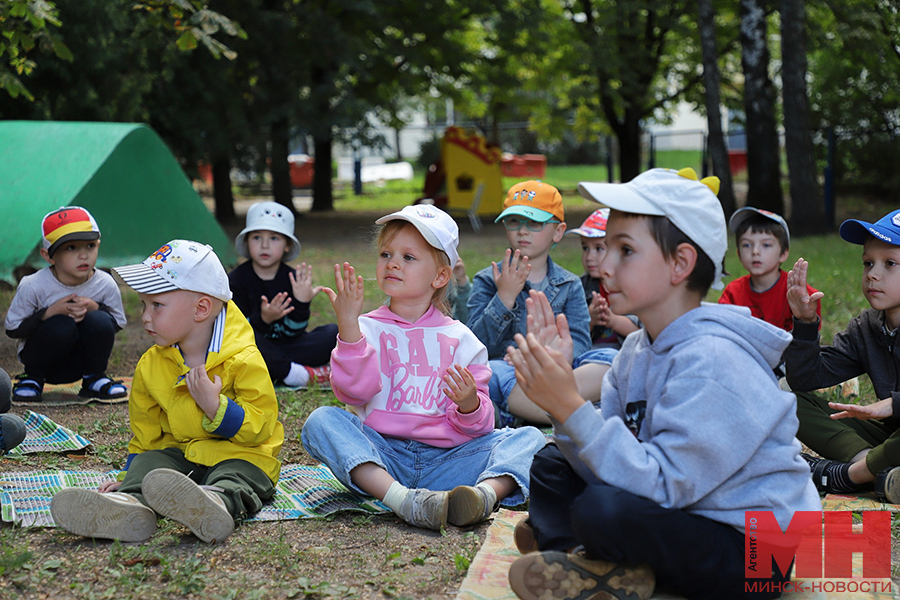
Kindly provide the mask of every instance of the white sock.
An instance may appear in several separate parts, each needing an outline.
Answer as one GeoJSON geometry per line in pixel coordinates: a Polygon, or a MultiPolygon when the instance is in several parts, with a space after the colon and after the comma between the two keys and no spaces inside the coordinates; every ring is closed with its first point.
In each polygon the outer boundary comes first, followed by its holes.
{"type": "Polygon", "coordinates": [[[399,514],[398,512],[407,496],[410,491],[410,489],[402,485],[398,482],[394,481],[389,488],[385,495],[383,502],[386,505],[394,512],[399,514]]]}
{"type": "Polygon", "coordinates": [[[290,373],[284,378],[283,383],[289,387],[298,387],[305,386],[309,381],[310,376],[306,367],[297,363],[291,363],[290,373]]]}
{"type": "Polygon", "coordinates": [[[498,501],[496,492],[490,485],[484,482],[481,482],[475,486],[475,487],[484,491],[487,497],[490,502],[491,507],[495,507],[498,501]]]}

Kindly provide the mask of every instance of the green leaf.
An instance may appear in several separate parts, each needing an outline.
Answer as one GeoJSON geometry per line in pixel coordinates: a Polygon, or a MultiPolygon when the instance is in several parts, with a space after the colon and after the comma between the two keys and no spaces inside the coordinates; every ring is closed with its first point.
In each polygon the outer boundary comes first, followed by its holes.
{"type": "Polygon", "coordinates": [[[179,49],[185,51],[192,50],[197,47],[197,39],[192,30],[187,30],[176,40],[176,44],[179,49]]]}

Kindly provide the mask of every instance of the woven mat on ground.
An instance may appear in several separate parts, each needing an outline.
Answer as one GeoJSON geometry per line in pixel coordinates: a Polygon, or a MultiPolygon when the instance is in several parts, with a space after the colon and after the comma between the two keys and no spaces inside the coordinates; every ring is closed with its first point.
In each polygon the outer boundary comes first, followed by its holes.
{"type": "Polygon", "coordinates": [[[23,416],[26,429],[26,436],[24,441],[7,453],[10,455],[21,455],[40,452],[63,452],[79,450],[88,446],[92,442],[70,430],[57,424],[44,415],[27,410],[23,416]]]}
{"type": "MultiPolygon", "coordinates": [[[[81,389],[81,380],[67,384],[45,384],[41,400],[37,402],[26,402],[18,401],[13,396],[12,405],[36,408],[42,406],[57,406],[84,405],[94,402],[109,404],[127,403],[128,399],[127,395],[121,398],[113,399],[81,398],[78,394],[81,389]]],[[[132,377],[114,378],[121,381],[130,392],[132,377]]]]}
{"type": "MultiPolygon", "coordinates": [[[[361,496],[346,489],[325,466],[283,465],[274,498],[249,520],[255,521],[293,520],[303,518],[323,517],[339,511],[350,510],[373,514],[390,512],[383,504],[370,497],[361,496]]],[[[71,487],[96,490],[101,482],[114,480],[119,471],[102,472],[45,470],[41,471],[0,473],[0,514],[3,522],[10,522],[23,527],[51,527],[55,525],[49,510],[52,495],[62,489],[71,487]]]]}
{"type": "Polygon", "coordinates": [[[852,511],[885,510],[893,512],[900,512],[900,505],[897,505],[881,502],[876,499],[874,492],[856,496],[831,494],[826,495],[822,502],[823,511],[852,511]]]}
{"type": "MultiPolygon", "coordinates": [[[[527,512],[513,511],[501,509],[494,515],[493,521],[489,528],[483,545],[473,560],[455,600],[518,600],[508,583],[508,572],[511,564],[521,556],[515,546],[513,534],[516,523],[527,516],[527,512]]],[[[892,596],[890,592],[854,593],[829,593],[812,591],[812,585],[816,582],[824,582],[833,580],[793,579],[794,588],[789,595],[791,600],[846,600],[852,598],[856,600],[889,600],[892,596]]],[[[856,553],[853,560],[854,577],[862,577],[862,554],[856,553]]],[[[680,596],[658,592],[653,596],[654,600],[682,600],[680,596]]],[[[886,587],[890,580],[883,580],[886,587]]]]}

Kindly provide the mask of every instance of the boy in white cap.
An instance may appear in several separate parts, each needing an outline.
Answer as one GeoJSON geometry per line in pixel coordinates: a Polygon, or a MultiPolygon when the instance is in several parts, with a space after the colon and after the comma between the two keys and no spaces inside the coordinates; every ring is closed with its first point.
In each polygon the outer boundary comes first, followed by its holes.
{"type": "Polygon", "coordinates": [[[900,327],[900,210],[894,210],[874,223],[851,219],[841,224],[839,234],[845,241],[862,246],[862,291],[871,308],[852,319],[845,330],[836,334],[830,346],[820,346],[818,307],[822,292],[808,293],[807,276],[809,263],[800,257],[788,275],[787,299],[793,312],[793,339],[784,356],[787,369],[787,380],[793,390],[813,390],[837,384],[852,377],[868,374],[878,401],[865,406],[828,402],[824,398],[807,393],[808,403],[800,402],[798,438],[824,458],[806,456],[816,488],[827,493],[855,493],[873,490],[882,501],[900,505],[900,427],[897,418],[900,413],[900,395],[897,332],[900,327]]]}
{"type": "Polygon", "coordinates": [[[232,300],[226,273],[211,247],[193,241],[172,240],[141,263],[113,269],[123,281],[137,291],[142,303],[142,324],[155,343],[139,360],[129,401],[129,417],[133,436],[129,444],[129,455],[120,481],[103,483],[98,491],[67,488],[55,494],[50,510],[56,523],[73,534],[135,542],[148,539],[156,529],[157,513],[184,524],[203,542],[223,542],[237,523],[257,511],[273,495],[281,464],[277,457],[284,440],[274,388],[248,322],[232,300]]]}
{"type": "MultiPolygon", "coordinates": [[[[529,520],[517,526],[516,545],[527,554],[512,565],[509,577],[513,590],[522,598],[539,598],[546,592],[559,599],[579,597],[583,589],[606,592],[610,598],[650,598],[655,585],[693,599],[745,598],[745,511],[772,511],[780,529],[786,529],[796,511],[822,511],[795,436],[797,421],[794,395],[780,390],[772,370],[791,338],[786,332],[751,316],[747,308],[701,303],[710,286],[718,284],[727,244],[727,231],[714,177],[700,182],[692,170],[653,169],[624,184],[580,183],[579,193],[612,209],[607,227],[607,253],[600,267],[613,312],[638,316],[644,329],[627,338],[603,384],[602,413],[580,396],[569,364],[571,342],[564,315],[554,318],[545,298],[533,292],[528,313],[534,325],[510,352],[518,380],[529,396],[553,417],[555,441],[536,455],[532,465],[529,520]],[[568,593],[550,593],[560,578],[569,579],[568,593]],[[555,327],[559,337],[547,339],[547,327],[555,327]],[[571,553],[583,545],[583,554],[571,553]]],[[[771,584],[786,581],[791,576],[760,563],[759,579],[771,584]]],[[[778,597],[780,587],[769,585],[772,593],[754,597],[778,597]]]]}
{"type": "MultiPolygon", "coordinates": [[[[531,180],[514,185],[508,190],[503,210],[495,221],[503,223],[510,244],[501,263],[493,262],[474,276],[468,303],[468,325],[488,350],[492,372],[490,395],[495,406],[497,427],[515,426],[524,423],[549,424],[548,417],[517,387],[514,370],[504,359],[508,346],[514,343],[513,334],[526,332],[526,300],[531,289],[543,291],[549,298],[555,314],[566,313],[573,341],[575,357],[580,357],[592,349],[589,331],[590,317],[579,277],[554,263],[550,256],[551,249],[563,238],[566,228],[562,197],[557,188],[544,182],[531,180]]],[[[579,376],[591,372],[593,365],[579,372],[579,376]]],[[[608,365],[606,361],[597,368],[604,371],[608,365]]],[[[583,383],[598,379],[590,376],[583,383]]]]}
{"type": "Polygon", "coordinates": [[[330,354],[336,343],[337,329],[336,324],[327,324],[308,330],[310,315],[310,302],[323,288],[312,284],[312,266],[305,263],[293,268],[286,264],[296,259],[300,251],[300,243],[294,234],[294,217],[288,208],[276,202],[269,201],[253,204],[247,212],[246,226],[238,235],[234,243],[238,254],[249,259],[229,273],[229,280],[235,303],[247,317],[254,330],[257,344],[266,362],[273,381],[289,387],[304,387],[311,381],[326,383],[330,372],[329,363],[330,354]]]}
{"type": "MultiPolygon", "coordinates": [[[[769,211],[746,206],[736,211],[729,220],[729,227],[734,232],[738,256],[743,267],[747,270],[748,274],[732,281],[724,289],[719,299],[720,304],[732,304],[749,307],[752,315],[790,332],[793,325],[792,313],[787,301],[787,272],[780,267],[788,257],[790,246],[790,236],[787,222],[779,215],[769,211]]],[[[808,292],[811,296],[818,291],[809,286],[808,292]]],[[[817,314],[821,317],[821,307],[817,306],[817,314]]]]}
{"type": "Polygon", "coordinates": [[[126,325],[126,319],[118,286],[110,275],[95,268],[101,239],[99,227],[91,214],[81,206],[60,207],[44,216],[41,227],[42,245],[40,253],[50,266],[21,279],[6,316],[5,327],[7,335],[18,340],[18,354],[26,372],[19,376],[13,390],[13,399],[20,402],[36,402],[41,401],[44,383],[68,383],[82,379],[82,387],[78,395],[87,398],[112,399],[125,397],[128,392],[123,383],[107,377],[106,372],[116,333],[126,325]]]}

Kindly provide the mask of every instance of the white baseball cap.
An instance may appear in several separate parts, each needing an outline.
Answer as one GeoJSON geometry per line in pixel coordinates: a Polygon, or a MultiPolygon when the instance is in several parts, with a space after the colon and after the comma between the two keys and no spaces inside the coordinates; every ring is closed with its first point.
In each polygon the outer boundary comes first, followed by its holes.
{"type": "Polygon", "coordinates": [[[713,289],[722,289],[722,264],[727,248],[727,226],[721,204],[718,199],[719,180],[715,177],[709,177],[699,181],[693,169],[688,168],[677,171],[672,169],[656,168],[642,173],[627,183],[619,184],[581,182],[578,186],[579,193],[586,199],[600,203],[612,209],[635,214],[665,216],[692,241],[709,256],[715,266],[715,274],[712,285],[713,289]]]}
{"type": "Polygon", "coordinates": [[[141,263],[112,269],[124,282],[139,293],[156,294],[179,290],[192,291],[208,295],[228,303],[232,296],[226,272],[211,246],[188,240],[172,240],[161,247],[141,263]]]}
{"type": "Polygon", "coordinates": [[[282,259],[287,263],[297,258],[300,251],[300,243],[294,234],[294,217],[289,208],[279,203],[272,201],[267,201],[254,204],[248,210],[246,220],[246,226],[238,235],[235,240],[235,247],[238,254],[246,258],[250,258],[245,236],[250,232],[263,230],[277,232],[291,239],[291,246],[282,259]]]}
{"type": "Polygon", "coordinates": [[[377,219],[376,224],[382,224],[392,220],[403,220],[413,224],[426,241],[432,246],[444,252],[449,257],[451,267],[458,261],[459,228],[454,219],[445,212],[432,205],[419,204],[406,206],[401,210],[377,219]]]}

